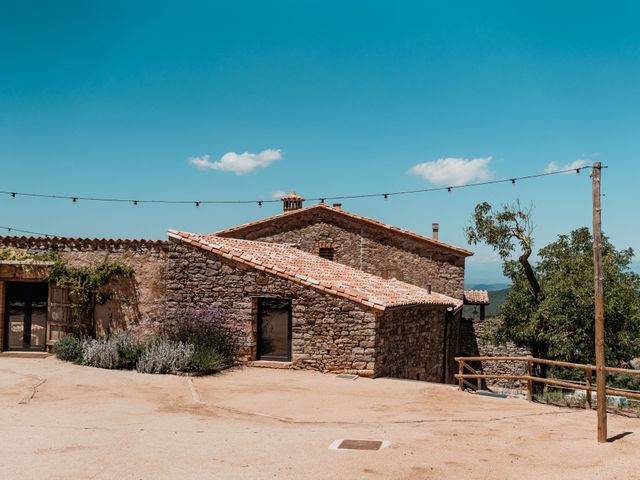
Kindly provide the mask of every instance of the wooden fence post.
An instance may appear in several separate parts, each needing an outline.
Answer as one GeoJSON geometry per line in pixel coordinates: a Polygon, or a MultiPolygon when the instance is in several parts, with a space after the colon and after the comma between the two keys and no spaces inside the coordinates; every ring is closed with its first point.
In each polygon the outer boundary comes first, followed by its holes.
{"type": "Polygon", "coordinates": [[[533,401],[532,379],[531,380],[532,374],[532,360],[528,359],[527,362],[527,374],[529,378],[527,380],[527,389],[528,399],[529,401],[533,401]]]}
{"type": "Polygon", "coordinates": [[[464,364],[462,360],[458,360],[459,366],[458,372],[459,374],[459,387],[461,391],[464,391],[464,378],[463,380],[462,376],[464,373],[464,364]]]}
{"type": "Polygon", "coordinates": [[[586,404],[585,408],[590,409],[592,409],[592,393],[590,389],[591,389],[592,385],[592,372],[591,368],[587,368],[586,371],[586,385],[587,389],[585,394],[586,396],[586,404]]]}

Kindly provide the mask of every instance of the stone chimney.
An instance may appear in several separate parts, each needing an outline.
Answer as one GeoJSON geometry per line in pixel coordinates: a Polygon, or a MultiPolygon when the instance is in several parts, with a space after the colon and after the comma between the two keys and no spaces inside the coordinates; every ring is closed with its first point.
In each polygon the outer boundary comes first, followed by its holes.
{"type": "Polygon", "coordinates": [[[437,241],[439,240],[439,223],[433,223],[432,225],[433,233],[432,238],[437,241]]]}
{"type": "Polygon", "coordinates": [[[295,191],[291,191],[289,194],[280,198],[283,202],[283,211],[285,212],[294,210],[301,209],[303,205],[304,198],[298,195],[295,191]]]}
{"type": "Polygon", "coordinates": [[[342,203],[333,203],[333,205],[332,205],[335,210],[342,210],[342,203]]]}

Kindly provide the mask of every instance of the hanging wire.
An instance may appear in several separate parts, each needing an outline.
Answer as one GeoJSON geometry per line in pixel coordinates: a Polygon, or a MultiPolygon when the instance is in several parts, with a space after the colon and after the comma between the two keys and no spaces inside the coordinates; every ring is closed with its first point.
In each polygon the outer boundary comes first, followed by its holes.
{"type": "MultiPolygon", "coordinates": [[[[450,193],[454,189],[459,189],[506,183],[511,183],[515,185],[516,181],[532,179],[574,172],[578,174],[582,170],[595,168],[591,166],[582,167],[517,177],[452,186],[440,187],[382,193],[347,195],[328,197],[308,198],[307,201],[318,201],[323,204],[328,200],[338,200],[381,197],[386,200],[391,196],[433,192],[446,190],[450,193]]],[[[103,202],[131,203],[135,206],[144,203],[171,204],[193,204],[197,207],[203,204],[257,204],[259,208],[265,203],[272,203],[282,201],[277,199],[259,200],[197,200],[139,200],[119,198],[87,197],[60,195],[53,195],[34,193],[6,191],[0,191],[0,194],[10,195],[13,199],[19,196],[42,198],[71,200],[74,204],[81,200],[86,201],[103,202]]],[[[56,237],[56,235],[0,225],[0,229],[12,232],[49,237],[56,237]]],[[[607,168],[605,165],[600,168],[607,168]]]]}
{"type": "Polygon", "coordinates": [[[45,233],[26,230],[15,228],[14,227],[0,226],[0,230],[1,229],[5,230],[10,233],[14,232],[27,234],[47,237],[55,237],[56,235],[49,234],[45,233]]]}
{"type": "MultiPolygon", "coordinates": [[[[11,191],[0,191],[0,195],[6,195],[16,198],[20,196],[38,198],[70,200],[74,203],[80,201],[121,203],[128,203],[136,206],[142,204],[160,204],[193,205],[197,207],[207,204],[256,204],[260,206],[266,203],[278,203],[282,200],[276,199],[230,200],[183,200],[161,199],[138,199],[107,197],[85,197],[74,195],[61,195],[11,191]]],[[[386,199],[392,196],[408,195],[441,191],[451,191],[460,189],[505,183],[515,184],[517,181],[526,180],[574,172],[579,174],[581,170],[594,168],[591,165],[581,167],[510,178],[472,183],[461,185],[456,185],[390,192],[363,194],[353,194],[333,196],[324,196],[305,199],[309,201],[317,201],[324,204],[325,201],[380,197],[386,199]]]]}

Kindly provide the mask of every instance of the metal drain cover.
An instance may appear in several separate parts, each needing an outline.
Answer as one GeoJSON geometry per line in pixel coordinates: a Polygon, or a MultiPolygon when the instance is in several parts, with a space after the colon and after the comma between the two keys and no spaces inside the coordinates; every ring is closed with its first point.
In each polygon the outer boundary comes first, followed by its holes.
{"type": "Polygon", "coordinates": [[[369,440],[347,439],[338,439],[330,445],[329,449],[336,450],[372,450],[376,451],[388,447],[390,443],[389,441],[369,440]]]}
{"type": "Polygon", "coordinates": [[[336,378],[342,379],[355,380],[359,378],[359,376],[358,375],[346,374],[339,374],[335,376],[337,377],[336,378]]]}

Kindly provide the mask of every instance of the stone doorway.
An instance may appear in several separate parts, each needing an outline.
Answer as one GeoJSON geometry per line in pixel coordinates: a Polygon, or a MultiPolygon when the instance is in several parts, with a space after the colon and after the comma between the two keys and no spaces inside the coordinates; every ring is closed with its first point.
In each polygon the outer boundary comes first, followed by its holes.
{"type": "Polygon", "coordinates": [[[46,351],[46,341],[48,305],[48,284],[44,282],[5,282],[5,296],[4,341],[3,350],[8,351],[46,351]]]}
{"type": "Polygon", "coordinates": [[[291,300],[270,298],[268,299],[259,299],[258,304],[258,346],[257,359],[261,360],[282,361],[287,362],[291,361],[291,330],[292,320],[291,300]]]}

